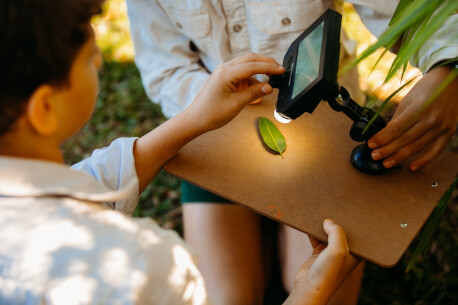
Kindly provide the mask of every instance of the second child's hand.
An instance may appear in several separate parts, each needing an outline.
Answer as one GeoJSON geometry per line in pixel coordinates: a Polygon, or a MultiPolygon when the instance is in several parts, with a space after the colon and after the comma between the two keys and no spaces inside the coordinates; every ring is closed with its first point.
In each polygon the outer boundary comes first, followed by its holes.
{"type": "Polygon", "coordinates": [[[411,90],[401,102],[392,119],[387,126],[371,138],[368,142],[369,147],[373,149],[372,158],[376,160],[384,159],[383,164],[386,168],[390,168],[421,151],[420,155],[408,165],[413,172],[431,161],[444,149],[454,134],[458,120],[458,77],[442,91],[437,98],[425,107],[425,103],[441,83],[449,74],[452,68],[445,66],[435,68],[426,74],[411,90]]]}
{"type": "Polygon", "coordinates": [[[134,148],[135,166],[139,182],[139,193],[143,190],[154,178],[164,163],[175,155],[185,144],[204,133],[223,126],[233,119],[246,105],[255,100],[271,93],[273,89],[269,84],[256,81],[253,76],[257,74],[282,74],[285,70],[271,57],[250,53],[220,65],[214,71],[191,105],[184,111],[164,123],[136,141],[134,148]]]}
{"type": "Polygon", "coordinates": [[[342,227],[336,224],[332,220],[326,219],[323,224],[324,231],[328,234],[328,245],[309,237],[313,247],[313,254],[300,268],[297,273],[294,288],[284,305],[325,305],[336,290],[349,274],[354,270],[361,260],[356,258],[350,254],[345,233],[342,227]]]}
{"type": "Polygon", "coordinates": [[[280,74],[284,72],[284,68],[279,65],[275,60],[268,56],[252,53],[239,57],[220,65],[216,68],[194,101],[188,109],[197,114],[199,118],[196,122],[200,122],[204,130],[207,131],[218,128],[225,125],[231,120],[248,104],[271,93],[273,89],[268,83],[259,82],[251,76],[258,74],[280,74]]]}

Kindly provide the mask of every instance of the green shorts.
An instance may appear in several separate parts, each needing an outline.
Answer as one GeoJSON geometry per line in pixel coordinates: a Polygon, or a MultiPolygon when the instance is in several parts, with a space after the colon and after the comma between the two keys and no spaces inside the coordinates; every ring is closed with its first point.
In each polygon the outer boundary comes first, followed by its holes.
{"type": "Polygon", "coordinates": [[[230,204],[228,200],[198,187],[186,181],[182,180],[181,183],[181,202],[184,203],[197,203],[195,202],[230,204]]]}

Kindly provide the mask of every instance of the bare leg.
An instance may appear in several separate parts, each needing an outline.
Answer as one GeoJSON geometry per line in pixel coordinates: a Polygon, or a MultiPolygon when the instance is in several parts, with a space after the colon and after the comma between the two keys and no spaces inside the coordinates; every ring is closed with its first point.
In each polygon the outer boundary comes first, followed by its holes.
{"type": "Polygon", "coordinates": [[[261,235],[261,216],[243,207],[232,204],[204,203],[185,204],[183,210],[185,239],[197,252],[199,258],[198,265],[205,280],[210,299],[214,305],[227,304],[235,304],[239,305],[250,304],[262,304],[266,280],[263,258],[263,249],[261,235]]]}
{"type": "Polygon", "coordinates": [[[279,225],[278,249],[279,261],[282,274],[282,279],[285,290],[289,293],[291,292],[294,286],[294,281],[296,273],[301,265],[312,255],[313,250],[308,237],[306,234],[284,225],[279,225]]]}
{"type": "MultiPolygon", "coordinates": [[[[290,293],[294,285],[294,281],[296,272],[303,263],[312,253],[313,249],[306,234],[287,226],[280,225],[279,230],[279,254],[280,264],[282,271],[282,278],[286,291],[290,293]]],[[[359,264],[347,278],[332,297],[328,304],[349,305],[353,305],[357,303],[362,277],[364,268],[364,264],[359,264]]]]}

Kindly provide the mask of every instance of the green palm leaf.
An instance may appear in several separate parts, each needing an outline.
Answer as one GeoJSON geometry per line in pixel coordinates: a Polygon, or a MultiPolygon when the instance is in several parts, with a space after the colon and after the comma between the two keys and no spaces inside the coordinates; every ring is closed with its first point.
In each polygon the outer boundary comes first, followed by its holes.
{"type": "Polygon", "coordinates": [[[448,189],[441,198],[431,216],[428,220],[423,230],[419,243],[414,251],[406,269],[406,273],[412,268],[421,255],[423,255],[428,248],[431,241],[431,237],[434,230],[441,216],[445,210],[450,200],[454,190],[458,183],[458,175],[448,189]]]}
{"type": "MultiPolygon", "coordinates": [[[[402,67],[402,73],[401,78],[403,77],[408,61],[424,44],[432,35],[446,20],[450,16],[458,10],[458,1],[454,0],[400,0],[398,5],[387,30],[381,35],[377,42],[366,49],[355,59],[342,69],[341,73],[346,72],[375,52],[379,48],[384,47],[389,50],[398,40],[402,39],[402,44],[395,59],[392,64],[386,77],[384,83],[388,82],[402,67]]],[[[458,183],[458,177],[456,177],[447,192],[443,195],[424,228],[418,244],[408,264],[406,272],[408,272],[428,247],[431,240],[432,233],[451,198],[454,189],[458,183]]],[[[423,107],[428,107],[433,100],[458,76],[457,68],[453,70],[431,95],[424,104],[423,107]]],[[[391,99],[394,96],[403,88],[412,81],[412,79],[394,92],[385,100],[369,123],[366,128],[367,129],[391,99]]],[[[377,60],[376,65],[385,54],[386,49],[377,60]]]]}
{"type": "Polygon", "coordinates": [[[390,26],[397,21],[398,18],[402,17],[407,9],[411,4],[414,0],[400,0],[398,5],[390,21],[389,26],[390,26]]]}
{"type": "MultiPolygon", "coordinates": [[[[346,66],[342,69],[340,73],[345,73],[377,50],[382,47],[392,46],[396,42],[406,33],[413,29],[415,30],[426,18],[444,4],[444,8],[453,2],[449,0],[444,1],[438,0],[408,0],[411,2],[406,5],[405,1],[400,1],[404,6],[394,18],[392,18],[390,26],[379,38],[377,42],[370,46],[346,66]]],[[[404,44],[401,48],[410,48],[411,38],[410,40],[406,40],[404,44]]],[[[457,6],[454,3],[452,7],[457,6]]],[[[450,8],[447,10],[451,10],[451,6],[450,8]]]]}
{"type": "Polygon", "coordinates": [[[392,98],[400,91],[405,87],[409,85],[412,81],[416,79],[419,75],[411,79],[407,82],[401,86],[391,94],[387,97],[381,105],[368,123],[364,130],[363,130],[362,134],[364,134],[375,120],[380,114],[381,112],[392,98]]]}
{"type": "Polygon", "coordinates": [[[439,7],[433,17],[432,14],[424,17],[427,17],[422,24],[417,32],[414,37],[410,38],[407,42],[407,46],[401,48],[398,53],[395,60],[392,65],[384,82],[386,82],[393,77],[396,71],[406,64],[413,54],[417,52],[420,48],[426,41],[444,22],[454,11],[458,9],[458,1],[453,2],[455,3],[450,3],[450,1],[446,1],[443,5],[439,7]]]}

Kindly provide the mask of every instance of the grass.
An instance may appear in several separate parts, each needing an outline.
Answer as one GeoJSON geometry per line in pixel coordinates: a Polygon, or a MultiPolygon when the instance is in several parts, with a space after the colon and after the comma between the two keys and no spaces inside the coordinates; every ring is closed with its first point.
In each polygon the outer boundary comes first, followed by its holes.
{"type": "MultiPolygon", "coordinates": [[[[133,49],[129,37],[124,0],[111,0],[107,3],[104,15],[95,20],[99,43],[104,54],[105,62],[100,74],[101,78],[99,100],[93,117],[79,134],[63,146],[67,162],[71,164],[89,156],[92,150],[108,145],[114,139],[123,136],[139,136],[158,126],[165,120],[158,106],[150,102],[143,89],[138,71],[133,61],[133,49]]],[[[457,192],[443,215],[433,235],[433,243],[429,252],[409,273],[405,274],[407,263],[418,240],[415,240],[402,259],[394,268],[386,269],[367,263],[360,298],[358,305],[403,304],[427,305],[442,304],[458,304],[458,262],[456,258],[458,250],[458,205],[457,192]]],[[[134,216],[153,217],[161,226],[182,232],[181,209],[179,198],[179,180],[162,171],[155,180],[142,194],[134,216]]],[[[360,36],[360,26],[349,23],[349,29],[360,36]]],[[[360,67],[360,73],[365,74],[371,67],[360,67]]],[[[350,11],[346,18],[353,18],[350,11]]],[[[373,85],[362,84],[367,88],[373,85]]]]}

